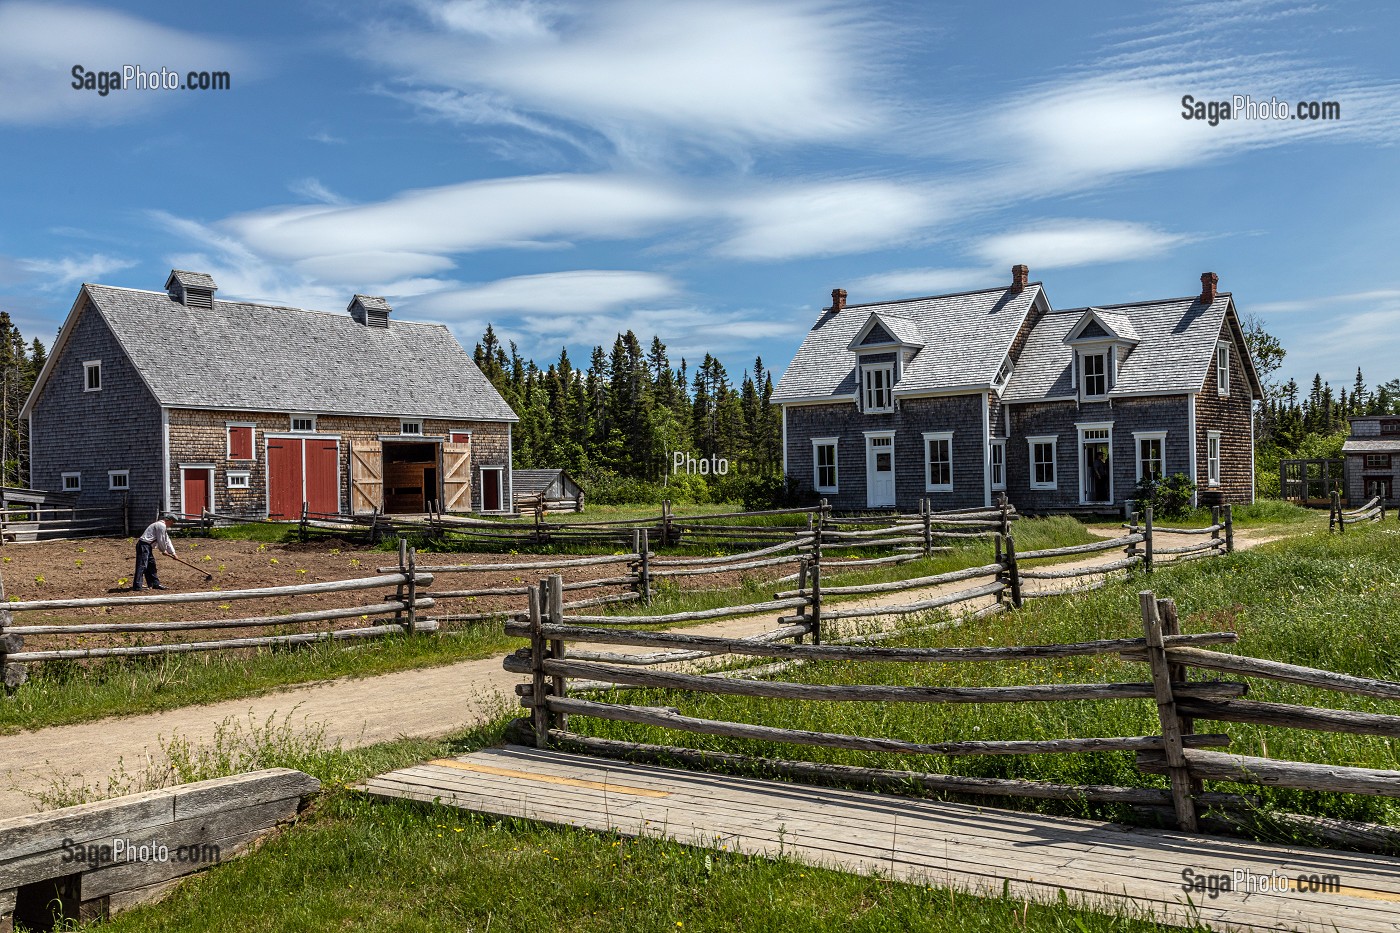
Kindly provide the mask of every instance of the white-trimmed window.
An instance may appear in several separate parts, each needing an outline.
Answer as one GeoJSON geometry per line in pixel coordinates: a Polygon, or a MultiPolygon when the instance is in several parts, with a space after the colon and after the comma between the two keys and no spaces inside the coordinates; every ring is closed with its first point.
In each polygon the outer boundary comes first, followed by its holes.
{"type": "Polygon", "coordinates": [[[1208,485],[1215,486],[1220,485],[1221,469],[1221,432],[1211,430],[1207,435],[1207,467],[1208,485]]]}
{"type": "Polygon", "coordinates": [[[868,413],[888,412],[893,410],[894,363],[889,363],[862,365],[864,396],[864,411],[868,413]]]}
{"type": "Polygon", "coordinates": [[[1048,490],[1057,488],[1057,436],[1038,436],[1028,438],[1030,461],[1030,489],[1048,490]]]}
{"type": "Polygon", "coordinates": [[[228,471],[226,474],[226,480],[227,488],[232,489],[241,489],[245,490],[250,488],[250,472],[245,470],[243,471],[228,471]]]}
{"type": "Polygon", "coordinates": [[[400,433],[404,435],[423,435],[423,425],[421,420],[401,420],[401,429],[400,433]]]}
{"type": "Polygon", "coordinates": [[[1148,479],[1160,480],[1164,477],[1166,431],[1156,432],[1134,432],[1136,459],[1136,477],[1139,482],[1148,479]]]}
{"type": "Polygon", "coordinates": [[[1081,382],[1081,393],[1083,398],[1100,398],[1107,395],[1109,388],[1108,362],[1109,356],[1108,352],[1085,353],[1081,358],[1082,377],[1081,382]]]}
{"type": "Polygon", "coordinates": [[[109,490],[118,491],[125,491],[129,490],[129,470],[116,470],[114,471],[108,471],[109,483],[109,490]]]}
{"type": "Polygon", "coordinates": [[[82,487],[81,472],[65,472],[61,474],[61,480],[62,490],[66,492],[81,491],[82,487]]]}
{"type": "Polygon", "coordinates": [[[834,493],[838,491],[838,472],[837,461],[838,439],[834,437],[813,438],[814,489],[819,492],[834,493]]]}
{"type": "Polygon", "coordinates": [[[317,416],[309,414],[294,414],[290,416],[290,431],[298,433],[314,433],[317,429],[317,416]]]}
{"type": "Polygon", "coordinates": [[[1005,467],[1005,449],[1006,441],[1003,439],[990,441],[991,487],[993,491],[1002,491],[1006,490],[1005,467]]]}
{"type": "Polygon", "coordinates": [[[1230,344],[1224,340],[1217,343],[1217,358],[1216,362],[1217,376],[1217,388],[1219,396],[1228,396],[1230,392],[1230,344]]]}
{"type": "Polygon", "coordinates": [[[953,492],[953,473],[952,444],[953,432],[923,432],[926,463],[926,492],[953,492]]]}
{"type": "Polygon", "coordinates": [[[90,392],[102,391],[102,383],[101,360],[84,361],[84,392],[90,392]]]}

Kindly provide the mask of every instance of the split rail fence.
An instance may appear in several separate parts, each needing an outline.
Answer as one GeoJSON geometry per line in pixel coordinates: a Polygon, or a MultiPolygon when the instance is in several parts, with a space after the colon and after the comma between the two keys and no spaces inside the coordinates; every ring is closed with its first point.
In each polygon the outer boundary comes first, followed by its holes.
{"type": "Polygon", "coordinates": [[[1333,492],[1329,514],[1329,530],[1345,534],[1346,526],[1369,522],[1377,522],[1384,521],[1386,514],[1386,508],[1383,500],[1379,497],[1374,497],[1368,502],[1356,509],[1343,510],[1340,492],[1333,492]]]}
{"type": "MultiPolygon", "coordinates": [[[[529,717],[516,725],[533,744],[641,760],[679,762],[705,767],[743,767],[791,778],[909,787],[959,794],[1128,804],[1166,813],[1182,831],[1201,831],[1203,809],[1222,811],[1227,824],[1258,808],[1256,799],[1239,793],[1206,791],[1204,781],[1400,797],[1400,772],[1227,754],[1229,734],[1195,732],[1196,719],[1400,738],[1400,716],[1246,700],[1249,686],[1244,680],[1191,679],[1191,670],[1304,685],[1359,696],[1400,699],[1399,684],[1207,649],[1239,642],[1237,632],[1181,633],[1175,602],[1140,592],[1143,636],[1077,643],[999,647],[912,648],[820,643],[821,620],[810,618],[762,637],[726,638],[637,629],[654,620],[599,618],[566,613],[557,576],[531,590],[528,622],[508,625],[507,632],[529,638],[529,645],[504,659],[505,670],[532,678],[516,688],[529,717]],[[883,736],[839,734],[688,716],[675,709],[599,699],[588,691],[621,687],[802,702],[807,701],[962,704],[1049,703],[1141,699],[1155,704],[1160,731],[1149,735],[917,742],[883,736]],[[774,743],[919,756],[1046,755],[1132,751],[1141,773],[1168,776],[1170,787],[1063,784],[1036,780],[983,777],[764,758],[686,747],[601,739],[570,728],[571,717],[603,719],[687,733],[774,743]],[[731,673],[641,669],[633,656],[594,650],[597,645],[657,648],[654,658],[729,655],[776,660],[761,671],[769,676],[797,664],[819,661],[940,664],[1050,660],[1109,655],[1147,665],[1142,679],[1104,683],[1050,683],[984,687],[949,687],[937,685],[831,684],[736,677],[731,673]],[[778,642],[779,635],[812,636],[813,644],[778,642]]],[[[1341,825],[1288,813],[1291,823],[1321,837],[1341,837],[1353,845],[1395,846],[1396,831],[1362,824],[1341,825]]],[[[797,607],[799,598],[775,601],[783,608],[797,607]]]]}

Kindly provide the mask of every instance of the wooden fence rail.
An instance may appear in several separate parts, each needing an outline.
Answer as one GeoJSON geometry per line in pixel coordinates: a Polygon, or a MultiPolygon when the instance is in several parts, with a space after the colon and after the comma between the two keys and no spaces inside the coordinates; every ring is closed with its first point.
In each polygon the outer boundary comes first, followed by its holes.
{"type": "MultiPolygon", "coordinates": [[[[560,579],[554,576],[532,597],[529,622],[507,625],[507,634],[530,636],[530,645],[503,659],[504,670],[534,677],[516,689],[536,744],[646,760],[668,757],[703,766],[744,762],[789,775],[898,784],[899,780],[949,792],[1016,797],[1168,804],[1181,830],[1200,831],[1200,807],[1250,808],[1257,802],[1237,794],[1208,792],[1206,780],[1400,797],[1400,772],[1259,758],[1214,750],[1229,747],[1229,734],[1195,732],[1195,719],[1400,738],[1400,716],[1244,700],[1249,684],[1238,680],[1190,680],[1189,668],[1297,683],[1363,696],[1400,698],[1400,684],[1207,650],[1203,646],[1237,644],[1238,636],[1230,631],[1182,635],[1175,602],[1140,592],[1144,636],[1067,644],[950,648],[915,648],[787,643],[771,637],[726,638],[683,633],[595,627],[618,620],[569,618],[559,609],[560,579]],[[824,732],[691,716],[674,709],[585,695],[596,687],[641,689],[802,702],[997,703],[1146,700],[1156,705],[1158,734],[921,742],[891,737],[824,732]],[[1047,755],[1133,751],[1142,773],[1167,775],[1171,789],[1066,785],[1018,779],[994,779],[766,759],[671,746],[598,739],[569,729],[569,716],[595,718],[683,732],[765,742],[922,756],[1047,755]],[[645,668],[626,655],[570,649],[570,643],[656,648],[669,661],[728,654],[791,662],[828,661],[928,664],[968,662],[1014,662],[1110,655],[1147,665],[1146,681],[966,686],[817,683],[645,668]]],[[[1287,813],[1286,817],[1325,835],[1328,822],[1287,813]]],[[[1345,826],[1348,842],[1369,838],[1365,826],[1345,826]]],[[[1377,826],[1372,840],[1389,840],[1389,831],[1377,826]]]]}
{"type": "Polygon", "coordinates": [[[1345,532],[1346,526],[1366,522],[1378,522],[1385,520],[1386,508],[1383,499],[1377,496],[1358,508],[1343,511],[1340,492],[1333,491],[1329,516],[1329,531],[1345,532]]]}

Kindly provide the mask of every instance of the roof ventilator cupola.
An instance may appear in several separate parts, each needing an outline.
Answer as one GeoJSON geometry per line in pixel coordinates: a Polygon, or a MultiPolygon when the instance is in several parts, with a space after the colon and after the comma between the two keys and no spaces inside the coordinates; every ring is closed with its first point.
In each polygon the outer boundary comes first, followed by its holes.
{"type": "Polygon", "coordinates": [[[349,315],[356,321],[364,326],[385,328],[389,328],[389,318],[392,308],[383,297],[355,294],[348,308],[349,315]]]}
{"type": "Polygon", "coordinates": [[[214,293],[218,288],[209,274],[180,270],[172,270],[165,285],[166,290],[172,300],[188,307],[200,309],[212,309],[214,293]]]}

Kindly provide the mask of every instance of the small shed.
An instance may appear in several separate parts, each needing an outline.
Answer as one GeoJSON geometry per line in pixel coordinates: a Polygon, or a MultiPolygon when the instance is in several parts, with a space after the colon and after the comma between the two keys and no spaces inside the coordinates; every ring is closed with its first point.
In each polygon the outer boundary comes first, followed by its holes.
{"type": "Polygon", "coordinates": [[[532,511],[541,506],[547,511],[565,511],[582,512],[584,507],[584,492],[574,479],[563,469],[518,469],[513,472],[515,509],[524,512],[532,511]]]}

